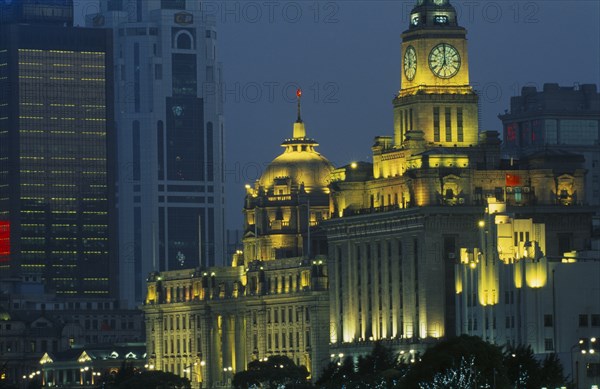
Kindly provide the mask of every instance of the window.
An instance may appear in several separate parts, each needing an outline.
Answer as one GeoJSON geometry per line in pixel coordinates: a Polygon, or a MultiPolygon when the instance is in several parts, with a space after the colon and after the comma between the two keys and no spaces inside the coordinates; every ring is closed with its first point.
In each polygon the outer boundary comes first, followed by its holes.
{"type": "Polygon", "coordinates": [[[177,49],[190,50],[192,49],[192,38],[189,33],[183,32],[181,32],[178,36],[176,45],[177,49]]]}
{"type": "Polygon", "coordinates": [[[447,24],[448,22],[448,17],[444,15],[438,15],[434,17],[434,23],[437,24],[447,24]]]}
{"type": "Polygon", "coordinates": [[[504,201],[504,191],[502,187],[495,187],[495,197],[497,201],[504,201]]]}
{"type": "Polygon", "coordinates": [[[445,118],[446,138],[446,142],[451,142],[452,140],[452,136],[451,117],[451,108],[445,108],[445,118]]]}
{"type": "Polygon", "coordinates": [[[591,326],[594,327],[600,327],[600,314],[592,314],[591,317],[591,326]]]}
{"type": "Polygon", "coordinates": [[[553,339],[551,338],[546,338],[545,341],[545,351],[552,351],[554,350],[553,339]]]}
{"type": "Polygon", "coordinates": [[[544,327],[552,327],[553,325],[553,319],[552,315],[544,315],[544,327]]]}
{"type": "Polygon", "coordinates": [[[587,364],[587,377],[591,378],[600,377],[600,363],[591,363],[587,364]]]}
{"type": "Polygon", "coordinates": [[[588,327],[588,315],[586,314],[580,314],[579,317],[579,327],[588,327]]]}
{"type": "Polygon", "coordinates": [[[441,141],[440,134],[440,108],[438,107],[434,107],[433,109],[433,113],[434,133],[434,142],[439,142],[441,141]]]}
{"type": "Polygon", "coordinates": [[[458,142],[462,142],[464,141],[463,120],[463,109],[461,108],[457,108],[457,140],[458,142]]]}
{"type": "Polygon", "coordinates": [[[161,8],[164,9],[170,9],[185,10],[186,6],[186,0],[161,0],[161,8]]]}
{"type": "Polygon", "coordinates": [[[108,0],[107,9],[109,11],[122,11],[123,9],[123,0],[108,0]]]}
{"type": "Polygon", "coordinates": [[[173,54],[172,57],[173,92],[174,96],[196,96],[197,92],[197,70],[196,55],[186,54],[173,54]]]}
{"type": "Polygon", "coordinates": [[[558,251],[560,255],[564,254],[566,252],[572,251],[572,234],[570,233],[564,233],[562,234],[558,234],[558,251]]]}

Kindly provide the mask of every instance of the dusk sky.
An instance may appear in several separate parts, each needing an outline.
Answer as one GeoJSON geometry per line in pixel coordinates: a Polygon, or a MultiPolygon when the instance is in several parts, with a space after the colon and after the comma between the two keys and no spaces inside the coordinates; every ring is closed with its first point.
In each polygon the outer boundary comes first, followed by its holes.
{"type": "MultiPolygon", "coordinates": [[[[296,117],[295,94],[297,84],[304,90],[303,115],[308,135],[320,141],[319,151],[338,167],[354,160],[369,160],[374,136],[393,134],[392,99],[400,87],[400,35],[408,26],[408,14],[415,4],[415,0],[391,1],[204,1],[206,12],[216,16],[220,59],[223,63],[226,94],[226,136],[227,228],[240,229],[245,183],[251,183],[260,176],[259,166],[264,167],[282,151],[280,144],[283,139],[291,136],[292,124],[296,117]]],[[[540,88],[548,81],[565,86],[588,83],[600,84],[600,2],[595,0],[531,1],[453,1],[459,15],[459,24],[468,29],[471,83],[480,93],[482,130],[502,130],[498,114],[509,108],[510,97],[519,94],[522,86],[531,85],[540,88]]],[[[76,0],[77,16],[94,11],[98,0],[76,0]]]]}

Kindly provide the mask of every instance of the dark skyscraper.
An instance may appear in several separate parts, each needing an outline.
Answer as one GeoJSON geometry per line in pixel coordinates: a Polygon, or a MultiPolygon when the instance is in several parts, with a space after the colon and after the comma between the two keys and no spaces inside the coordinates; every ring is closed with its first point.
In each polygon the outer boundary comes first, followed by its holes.
{"type": "Polygon", "coordinates": [[[112,129],[113,123],[112,37],[110,31],[72,27],[72,1],[57,0],[42,2],[25,1],[1,6],[0,45],[0,277],[16,277],[26,281],[44,280],[47,291],[55,291],[59,296],[96,297],[108,296],[112,291],[114,262],[113,189],[112,129]]]}
{"type": "Polygon", "coordinates": [[[224,188],[223,161],[224,129],[221,66],[217,59],[217,33],[214,20],[204,13],[203,3],[196,0],[164,0],[160,1],[132,0],[101,0],[99,13],[87,14],[86,25],[98,28],[108,28],[113,31],[115,74],[115,118],[117,130],[118,177],[119,289],[121,302],[134,306],[144,301],[145,280],[149,272],[211,266],[224,263],[224,188]]]}

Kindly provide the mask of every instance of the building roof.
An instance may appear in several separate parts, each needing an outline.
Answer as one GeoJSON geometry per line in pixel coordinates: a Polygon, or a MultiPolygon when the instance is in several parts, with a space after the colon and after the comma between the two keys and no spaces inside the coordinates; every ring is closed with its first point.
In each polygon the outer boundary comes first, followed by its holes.
{"type": "Polygon", "coordinates": [[[82,363],[95,361],[118,360],[144,360],[146,357],[146,347],[144,343],[124,343],[122,344],[114,344],[92,345],[86,346],[79,348],[73,348],[59,352],[53,352],[45,353],[40,362],[43,364],[47,363],[68,362],[78,362],[82,363]]]}
{"type": "Polygon", "coordinates": [[[272,161],[265,170],[259,181],[259,185],[266,189],[273,188],[277,179],[287,178],[291,179],[291,185],[296,186],[303,186],[308,193],[312,190],[321,191],[328,187],[330,179],[330,175],[334,168],[332,164],[323,156],[314,149],[319,145],[315,140],[307,137],[306,132],[305,125],[299,114],[298,119],[294,124],[293,137],[284,141],[281,146],[286,149],[283,153],[272,161]]]}

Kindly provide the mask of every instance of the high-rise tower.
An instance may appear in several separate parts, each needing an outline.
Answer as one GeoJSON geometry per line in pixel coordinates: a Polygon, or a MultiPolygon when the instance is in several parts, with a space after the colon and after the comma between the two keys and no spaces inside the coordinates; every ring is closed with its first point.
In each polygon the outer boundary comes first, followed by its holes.
{"type": "Polygon", "coordinates": [[[26,283],[44,281],[47,291],[54,291],[60,297],[105,297],[115,291],[114,264],[116,241],[114,219],[113,118],[112,41],[110,32],[99,30],[72,27],[72,0],[39,1],[27,0],[21,2],[0,2],[0,147],[0,277],[12,276],[26,283]]]}
{"type": "Polygon", "coordinates": [[[100,0],[100,13],[87,16],[87,25],[113,29],[114,44],[117,137],[118,143],[119,272],[122,298],[130,303],[142,301],[145,277],[153,270],[170,270],[222,264],[224,254],[223,201],[223,126],[222,105],[220,90],[221,68],[217,60],[217,35],[214,25],[202,12],[201,2],[193,0],[100,0]]]}

